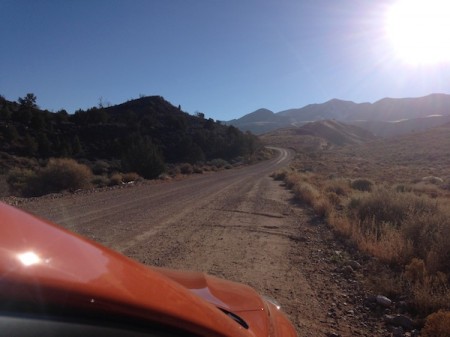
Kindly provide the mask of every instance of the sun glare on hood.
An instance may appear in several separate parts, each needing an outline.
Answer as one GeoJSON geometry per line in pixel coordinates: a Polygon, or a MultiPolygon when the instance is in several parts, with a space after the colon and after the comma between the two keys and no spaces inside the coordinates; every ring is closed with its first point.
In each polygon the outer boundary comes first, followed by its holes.
{"type": "Polygon", "coordinates": [[[17,257],[22,264],[27,267],[33,265],[40,263],[42,261],[40,257],[35,253],[31,251],[23,253],[17,255],[17,257]]]}

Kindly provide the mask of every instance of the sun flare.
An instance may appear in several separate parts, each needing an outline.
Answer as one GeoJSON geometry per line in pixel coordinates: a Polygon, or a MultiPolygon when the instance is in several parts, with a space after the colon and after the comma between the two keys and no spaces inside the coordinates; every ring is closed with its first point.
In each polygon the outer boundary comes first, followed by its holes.
{"type": "Polygon", "coordinates": [[[409,63],[416,64],[433,64],[445,62],[450,62],[450,0],[399,0],[389,9],[386,19],[386,32],[393,46],[396,56],[409,63]]]}

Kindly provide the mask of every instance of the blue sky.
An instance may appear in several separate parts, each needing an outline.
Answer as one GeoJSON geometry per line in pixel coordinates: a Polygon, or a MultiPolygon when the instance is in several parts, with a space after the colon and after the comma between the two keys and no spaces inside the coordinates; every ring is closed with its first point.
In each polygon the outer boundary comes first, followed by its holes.
{"type": "Polygon", "coordinates": [[[416,97],[436,92],[450,93],[450,64],[414,66],[396,58],[384,31],[385,11],[396,0],[129,0],[0,0],[0,94],[10,100],[15,100],[29,92],[36,94],[40,108],[57,111],[63,108],[70,112],[98,105],[100,98],[104,104],[118,104],[141,95],[160,95],[189,113],[202,112],[208,117],[220,120],[230,120],[264,107],[276,112],[336,98],[361,102],[373,102],[385,97],[416,97]]]}

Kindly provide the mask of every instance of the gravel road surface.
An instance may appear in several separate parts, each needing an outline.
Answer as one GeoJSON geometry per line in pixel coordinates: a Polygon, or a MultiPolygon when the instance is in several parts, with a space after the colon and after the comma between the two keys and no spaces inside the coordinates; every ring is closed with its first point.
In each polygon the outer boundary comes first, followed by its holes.
{"type": "Polygon", "coordinates": [[[219,172],[196,175],[177,181],[162,181],[138,184],[119,188],[33,198],[19,203],[19,207],[57,223],[70,230],[86,236],[145,264],[206,272],[224,278],[248,284],[261,293],[277,299],[296,327],[300,336],[353,336],[378,336],[376,328],[364,322],[355,309],[359,299],[352,297],[352,291],[356,286],[356,281],[345,279],[334,273],[334,266],[328,262],[328,256],[333,250],[332,238],[324,225],[313,219],[309,211],[292,204],[292,194],[278,182],[269,177],[270,173],[287,165],[293,159],[293,152],[278,148],[278,157],[255,165],[219,172]]]}

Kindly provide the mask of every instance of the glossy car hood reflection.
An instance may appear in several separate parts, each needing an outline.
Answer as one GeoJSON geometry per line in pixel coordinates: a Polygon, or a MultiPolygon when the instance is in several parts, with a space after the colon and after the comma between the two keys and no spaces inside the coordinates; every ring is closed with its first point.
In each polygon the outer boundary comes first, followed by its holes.
{"type": "Polygon", "coordinates": [[[7,311],[10,303],[25,303],[27,308],[37,308],[44,311],[50,308],[61,315],[75,311],[100,316],[127,318],[165,325],[204,336],[217,337],[296,336],[295,330],[285,316],[271,304],[265,302],[251,287],[198,273],[177,271],[161,268],[149,268],[104,247],[29,214],[0,202],[0,305],[0,310],[7,311]],[[222,312],[217,307],[237,315],[248,323],[249,328],[222,312]]]}
{"type": "Polygon", "coordinates": [[[244,329],[231,320],[225,319],[222,312],[157,271],[144,266],[117,253],[12,207],[0,203],[0,293],[3,303],[20,301],[37,307],[56,306],[62,311],[75,308],[89,312],[108,312],[127,317],[146,320],[184,329],[191,332],[219,336],[246,336],[244,329]]]}
{"type": "Polygon", "coordinates": [[[162,268],[153,268],[183,286],[202,298],[218,307],[234,312],[247,311],[253,311],[264,310],[265,305],[258,293],[251,287],[238,283],[228,281],[201,273],[193,272],[182,272],[174,270],[162,268]]]}

